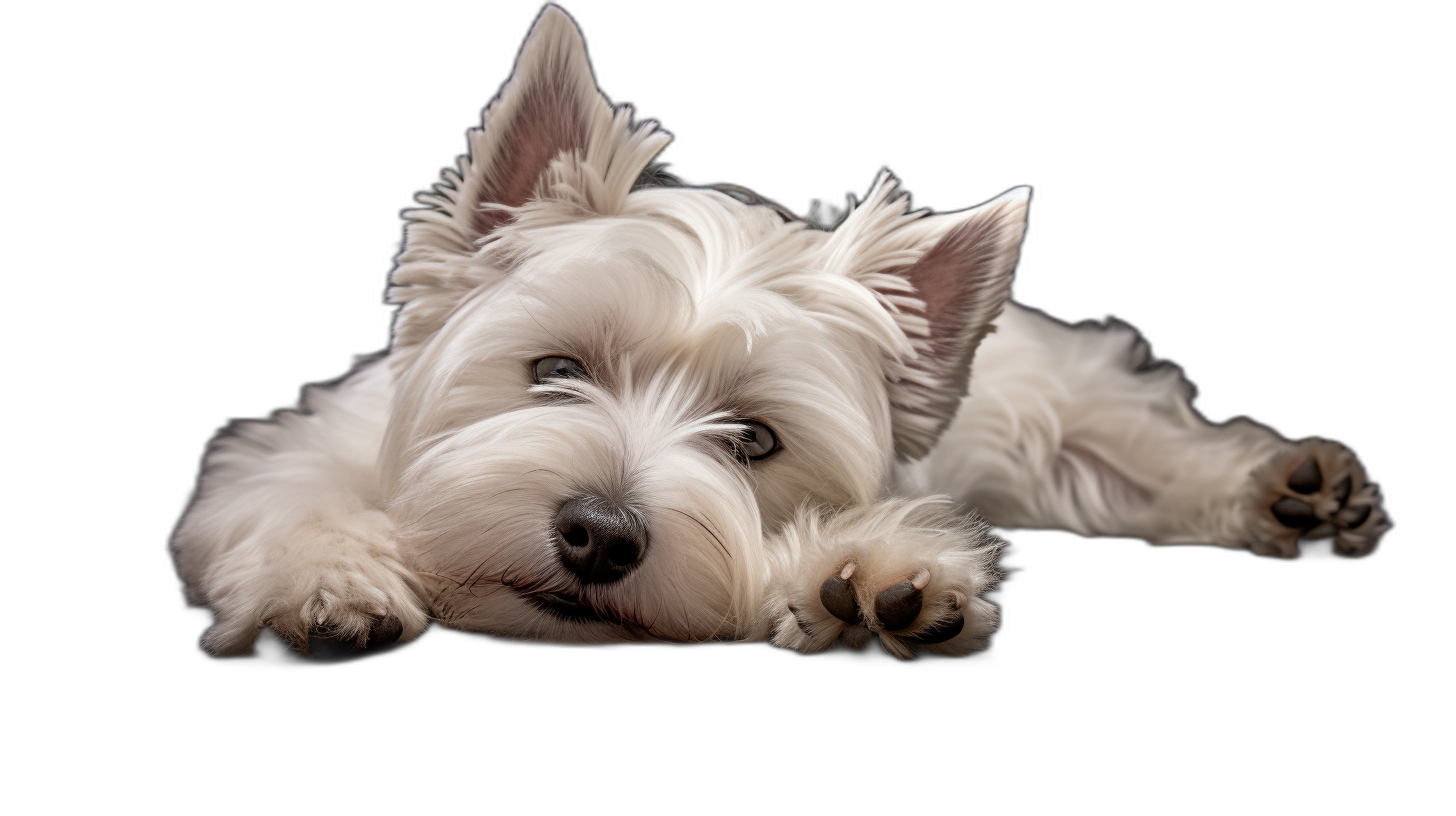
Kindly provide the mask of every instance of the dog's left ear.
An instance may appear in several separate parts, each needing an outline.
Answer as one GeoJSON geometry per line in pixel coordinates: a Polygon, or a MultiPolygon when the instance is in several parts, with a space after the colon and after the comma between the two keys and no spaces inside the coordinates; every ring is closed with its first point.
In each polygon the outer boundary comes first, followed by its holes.
{"type": "Polygon", "coordinates": [[[1024,234],[1031,188],[1017,187],[981,205],[960,212],[937,214],[909,210],[909,195],[898,192],[896,180],[886,172],[837,229],[831,242],[852,265],[851,275],[875,292],[914,351],[892,361],[887,372],[897,458],[909,462],[927,455],[952,419],[967,392],[973,355],[1007,301],[1024,234]]]}
{"type": "Polygon", "coordinates": [[[483,112],[481,126],[467,132],[469,152],[458,159],[458,168],[447,168],[432,189],[415,197],[423,207],[404,211],[407,223],[404,246],[391,279],[390,302],[406,305],[396,326],[396,341],[407,345],[436,330],[445,311],[482,281],[473,278],[480,270],[462,268],[461,261],[474,255],[495,230],[510,222],[523,207],[539,200],[563,200],[582,213],[610,213],[620,206],[640,173],[671,138],[651,121],[634,123],[630,106],[613,107],[597,87],[582,35],[569,15],[556,5],[545,6],[520,50],[512,75],[483,112]],[[423,299],[429,308],[415,305],[423,299]]]}

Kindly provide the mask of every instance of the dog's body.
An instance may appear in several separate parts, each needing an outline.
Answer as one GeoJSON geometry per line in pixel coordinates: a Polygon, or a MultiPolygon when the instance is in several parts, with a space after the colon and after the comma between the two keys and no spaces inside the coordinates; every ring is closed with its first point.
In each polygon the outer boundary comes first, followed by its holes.
{"type": "Polygon", "coordinates": [[[513,75],[470,138],[470,154],[413,210],[389,296],[400,307],[391,348],[333,385],[306,390],[303,411],[231,426],[210,447],[197,493],[172,542],[189,597],[218,613],[203,646],[216,654],[246,651],[266,624],[305,650],[312,634],[362,646],[416,636],[432,618],[456,627],[559,640],[762,638],[807,652],[876,635],[893,654],[911,656],[916,646],[957,655],[985,647],[998,617],[983,595],[995,583],[997,543],[969,507],[993,524],[1221,545],[1292,558],[1301,536],[1335,535],[1337,552],[1363,556],[1389,527],[1377,490],[1349,450],[1323,439],[1292,442],[1247,419],[1212,426],[1191,408],[1192,389],[1175,366],[1152,362],[1141,338],[1124,323],[1066,325],[1007,300],[1030,198],[1023,187],[958,214],[913,212],[888,173],[831,230],[805,222],[736,188],[686,188],[651,164],[668,137],[600,96],[575,25],[549,6],[528,37],[513,75]]]}

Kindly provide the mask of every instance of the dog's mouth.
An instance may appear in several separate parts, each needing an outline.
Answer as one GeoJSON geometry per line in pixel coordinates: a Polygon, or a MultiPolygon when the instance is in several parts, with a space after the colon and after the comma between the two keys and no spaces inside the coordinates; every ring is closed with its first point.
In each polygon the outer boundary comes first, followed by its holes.
{"type": "Polygon", "coordinates": [[[580,623],[597,623],[617,628],[641,638],[675,639],[655,632],[651,623],[642,621],[611,606],[597,606],[579,592],[565,588],[544,587],[518,578],[500,580],[499,582],[534,608],[558,620],[580,623]]]}
{"type": "Polygon", "coordinates": [[[542,591],[531,591],[511,587],[535,608],[562,619],[577,622],[591,622],[604,623],[608,622],[599,611],[579,599],[556,592],[542,591]]]}

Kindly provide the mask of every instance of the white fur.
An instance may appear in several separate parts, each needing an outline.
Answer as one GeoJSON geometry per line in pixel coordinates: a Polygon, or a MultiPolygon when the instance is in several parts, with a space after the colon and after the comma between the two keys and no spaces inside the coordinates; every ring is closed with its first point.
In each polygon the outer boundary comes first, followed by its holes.
{"type": "Polygon", "coordinates": [[[565,13],[548,6],[524,46],[514,74],[470,136],[470,151],[412,211],[388,298],[400,306],[391,349],[333,386],[310,388],[301,411],[235,425],[212,443],[196,497],[173,539],[178,567],[192,598],[218,614],[202,645],[217,654],[247,651],[260,627],[271,626],[306,651],[309,636],[328,635],[365,646],[388,621],[408,640],[432,618],[457,627],[559,641],[764,639],[805,652],[876,636],[899,657],[954,621],[960,632],[926,648],[954,655],[985,647],[998,616],[983,594],[995,585],[998,542],[963,506],[980,506],[994,523],[1255,547],[1270,527],[1250,474],[1294,448],[1255,423],[1211,427],[1189,407],[1190,390],[1175,369],[1138,371],[1140,341],[1128,327],[1067,327],[1017,305],[1005,309],[1030,197],[1023,187],[959,214],[912,212],[894,177],[884,173],[832,232],[710,189],[632,186],[668,137],[598,93],[579,34],[565,13]],[[607,497],[643,520],[650,542],[639,565],[613,583],[583,583],[560,563],[553,517],[568,498],[607,497]],[[771,426],[783,447],[763,461],[740,461],[732,446],[748,419],[771,426]],[[587,379],[532,381],[533,360],[569,356],[584,365],[587,379]],[[822,601],[832,580],[842,580],[857,612],[841,620],[822,601]],[[916,591],[912,620],[896,628],[883,593],[916,591]]]}

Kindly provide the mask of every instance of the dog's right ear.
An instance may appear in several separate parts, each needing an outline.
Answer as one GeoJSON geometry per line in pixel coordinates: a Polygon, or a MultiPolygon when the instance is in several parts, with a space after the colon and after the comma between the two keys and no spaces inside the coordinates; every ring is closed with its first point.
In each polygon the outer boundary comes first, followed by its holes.
{"type": "Polygon", "coordinates": [[[522,46],[510,78],[483,112],[481,126],[467,132],[469,152],[458,159],[458,168],[447,168],[432,189],[415,197],[424,207],[404,211],[407,223],[404,245],[391,278],[388,301],[406,306],[396,325],[395,343],[410,344],[438,329],[451,306],[480,283],[478,272],[462,266],[498,228],[511,221],[518,209],[537,199],[567,197],[587,211],[609,212],[623,200],[638,175],[671,138],[651,121],[634,124],[629,106],[614,108],[597,87],[581,33],[570,16],[556,5],[545,6],[522,46]]]}
{"type": "Polygon", "coordinates": [[[842,269],[874,293],[904,340],[898,350],[887,349],[889,394],[897,459],[911,462],[927,454],[954,417],[967,391],[973,355],[1007,302],[1025,228],[1031,188],[1017,187],[983,204],[960,212],[934,214],[910,209],[909,195],[901,192],[893,175],[882,173],[863,202],[854,202],[850,213],[836,229],[828,245],[831,266],[842,269]]]}

